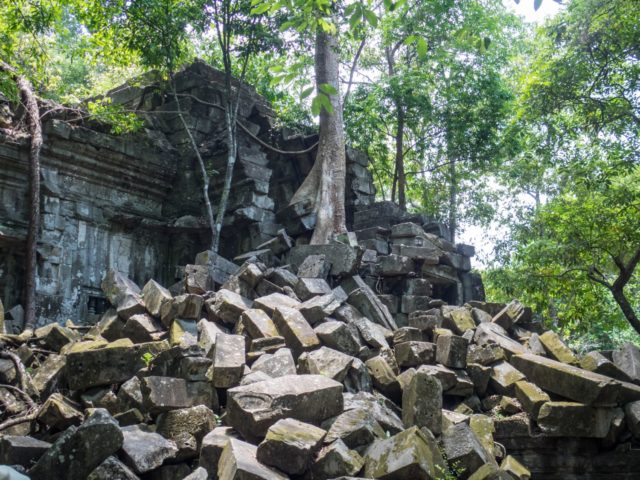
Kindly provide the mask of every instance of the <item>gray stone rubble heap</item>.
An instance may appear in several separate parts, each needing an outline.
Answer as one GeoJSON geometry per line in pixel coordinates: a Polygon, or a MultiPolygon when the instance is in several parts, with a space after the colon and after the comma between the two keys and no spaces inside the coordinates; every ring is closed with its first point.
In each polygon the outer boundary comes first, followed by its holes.
{"type": "MultiPolygon", "coordinates": [[[[181,290],[170,292],[152,279],[142,289],[118,271],[109,271],[101,285],[112,306],[95,326],[81,334],[76,326],[53,324],[38,329],[33,340],[19,345],[15,337],[7,336],[26,369],[24,389],[38,403],[36,419],[5,429],[0,437],[0,461],[36,480],[52,478],[125,479],[334,479],[377,478],[390,480],[577,478],[560,472],[552,476],[525,445],[592,447],[582,478],[603,478],[601,469],[615,461],[620,480],[640,474],[640,350],[631,343],[614,352],[592,352],[579,359],[554,332],[546,332],[517,299],[505,305],[473,300],[454,306],[437,297],[439,291],[460,300],[458,271],[468,272],[468,250],[454,247],[414,222],[404,222],[382,232],[351,234],[330,245],[312,246],[274,240],[253,254],[215,291],[208,290],[210,270],[205,261],[186,270],[181,290]],[[269,248],[276,267],[261,262],[269,248]]],[[[0,386],[4,420],[28,412],[25,398],[17,390],[0,386]]],[[[20,386],[20,380],[11,359],[1,359],[0,383],[20,386]]]]}

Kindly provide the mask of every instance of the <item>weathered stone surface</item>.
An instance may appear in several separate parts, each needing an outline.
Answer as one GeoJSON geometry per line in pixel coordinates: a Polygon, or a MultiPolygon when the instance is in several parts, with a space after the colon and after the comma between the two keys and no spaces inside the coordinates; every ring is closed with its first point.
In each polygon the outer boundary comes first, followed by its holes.
{"type": "Polygon", "coordinates": [[[225,333],[218,325],[205,319],[201,319],[197,324],[198,334],[198,344],[204,351],[206,357],[213,358],[213,350],[216,340],[217,335],[220,333],[225,333]]]}
{"type": "Polygon", "coordinates": [[[513,355],[511,362],[515,367],[525,375],[527,379],[546,391],[557,394],[569,399],[591,405],[615,405],[620,391],[620,385],[613,379],[568,365],[551,359],[530,354],[513,355]]]}
{"type": "Polygon", "coordinates": [[[278,330],[286,340],[287,345],[293,352],[296,357],[302,354],[303,352],[312,350],[320,346],[320,341],[312,328],[302,314],[297,310],[286,307],[276,307],[273,316],[274,322],[278,330]]]}
{"type": "Polygon", "coordinates": [[[62,326],[56,323],[50,324],[35,330],[34,335],[40,345],[41,344],[47,350],[58,352],[66,345],[71,343],[79,339],[79,335],[71,329],[62,326]]]}
{"type": "Polygon", "coordinates": [[[329,274],[331,267],[330,263],[327,261],[327,257],[323,254],[317,255],[310,255],[303,259],[301,264],[298,267],[297,273],[300,278],[313,278],[326,279],[329,274]]]}
{"type": "Polygon", "coordinates": [[[443,326],[452,330],[455,334],[460,335],[464,334],[466,331],[475,329],[476,325],[475,321],[474,321],[470,310],[464,307],[453,307],[455,306],[448,307],[442,307],[443,315],[443,326]]]}
{"type": "Polygon", "coordinates": [[[32,385],[41,397],[43,398],[50,394],[54,389],[62,381],[67,361],[67,356],[53,354],[48,356],[32,378],[32,385]]]}
{"type": "Polygon", "coordinates": [[[435,362],[436,352],[436,345],[432,343],[419,341],[407,341],[395,345],[394,349],[397,362],[400,367],[409,367],[418,366],[424,364],[430,364],[435,362]]]}
{"type": "Polygon", "coordinates": [[[580,361],[580,367],[586,370],[603,375],[607,376],[626,382],[632,382],[631,378],[611,361],[599,352],[594,351],[586,354],[580,361]]]}
{"type": "Polygon", "coordinates": [[[51,444],[28,436],[1,435],[0,440],[0,464],[15,465],[19,465],[28,468],[42,456],[51,446],[51,444]]]}
{"type": "Polygon", "coordinates": [[[362,348],[356,326],[351,326],[348,324],[333,320],[335,321],[328,321],[316,326],[314,330],[321,341],[325,345],[336,350],[352,356],[357,356],[362,348]]]}
{"type": "Polygon", "coordinates": [[[159,317],[160,315],[163,304],[172,300],[172,296],[170,292],[155,281],[150,279],[145,285],[142,291],[142,297],[144,300],[145,306],[149,314],[154,317],[159,317]]]}
{"type": "Polygon", "coordinates": [[[61,434],[50,448],[43,454],[35,465],[29,471],[29,476],[34,480],[58,478],[67,480],[85,480],[88,475],[92,471],[106,459],[120,449],[123,444],[123,435],[115,420],[103,409],[96,409],[80,427],[71,427],[61,434]]]}
{"type": "Polygon", "coordinates": [[[298,362],[298,367],[299,373],[306,374],[313,374],[322,375],[342,383],[344,380],[355,358],[327,347],[320,347],[322,348],[300,355],[298,362]]]}
{"type": "Polygon", "coordinates": [[[241,314],[240,321],[241,325],[253,339],[275,337],[280,335],[275,325],[270,317],[263,310],[257,309],[247,309],[241,314]]]}
{"type": "Polygon", "coordinates": [[[493,457],[482,444],[475,433],[467,423],[458,423],[444,430],[442,434],[442,443],[446,457],[451,464],[457,464],[459,469],[462,470],[458,477],[465,479],[470,476],[483,465],[487,463],[495,463],[493,457]]]}
{"type": "Polygon", "coordinates": [[[243,374],[245,365],[245,338],[241,335],[234,335],[219,333],[216,338],[216,342],[213,351],[213,364],[211,368],[211,378],[214,386],[218,388],[228,388],[238,384],[243,374]]]}
{"type": "Polygon", "coordinates": [[[95,469],[91,472],[87,478],[87,480],[139,480],[139,477],[123,463],[112,455],[105,460],[95,469]]]}
{"type": "Polygon", "coordinates": [[[281,418],[293,418],[307,423],[318,424],[324,420],[340,413],[343,407],[342,384],[320,375],[302,375],[292,376],[288,375],[271,380],[256,383],[228,390],[227,419],[228,423],[241,433],[244,438],[251,439],[259,439],[264,437],[269,427],[281,418]]]}
{"type": "Polygon", "coordinates": [[[299,301],[281,293],[274,293],[255,299],[253,304],[253,308],[260,309],[266,312],[269,316],[273,317],[275,309],[286,307],[291,309],[295,309],[299,307],[300,303],[299,301]]]}
{"type": "Polygon", "coordinates": [[[527,353],[527,348],[518,342],[510,338],[507,332],[500,325],[493,323],[482,323],[476,327],[474,341],[479,345],[485,345],[490,343],[494,343],[500,346],[509,354],[522,354],[527,353]]]}
{"type": "Polygon", "coordinates": [[[76,408],[72,404],[69,400],[59,393],[54,393],[43,403],[38,413],[37,420],[41,423],[56,430],[63,430],[73,425],[80,425],[84,419],[83,414],[76,408]]]}
{"type": "Polygon", "coordinates": [[[171,324],[169,335],[169,342],[171,346],[177,346],[186,347],[198,344],[198,333],[197,322],[194,320],[175,319],[171,324]]]}
{"type": "Polygon", "coordinates": [[[525,380],[525,375],[506,361],[502,361],[493,365],[491,370],[490,381],[492,387],[497,393],[505,395],[514,395],[515,391],[514,390],[516,382],[523,380],[525,380]]]}
{"type": "Polygon", "coordinates": [[[218,464],[224,448],[231,438],[238,438],[236,432],[230,427],[216,427],[210,432],[206,434],[202,441],[199,460],[199,466],[203,468],[207,471],[209,478],[217,480],[218,464]]]}
{"type": "Polygon", "coordinates": [[[640,349],[633,344],[629,342],[613,352],[613,362],[635,382],[640,382],[640,349]]]}
{"type": "Polygon", "coordinates": [[[252,372],[261,372],[272,378],[288,375],[296,375],[296,370],[295,361],[290,349],[286,348],[280,348],[273,354],[265,354],[259,357],[251,366],[252,372]]]}
{"type": "Polygon", "coordinates": [[[531,477],[531,473],[528,469],[512,456],[510,455],[505,457],[500,466],[501,470],[509,474],[513,479],[518,480],[528,480],[533,477],[531,477]]]}
{"type": "Polygon", "coordinates": [[[311,464],[314,456],[319,449],[327,431],[315,426],[292,419],[281,419],[269,428],[265,438],[257,448],[257,458],[259,462],[277,469],[291,475],[298,475],[304,473],[311,464]]]}
{"type": "Polygon", "coordinates": [[[91,387],[126,382],[141,368],[145,366],[143,356],[147,353],[154,355],[169,348],[168,342],[153,342],[135,345],[127,338],[109,343],[103,348],[81,351],[70,351],[67,356],[67,371],[75,372],[67,378],[70,389],[77,390],[91,387]]]}
{"type": "Polygon", "coordinates": [[[438,308],[426,311],[416,311],[409,314],[408,319],[408,326],[416,328],[430,335],[436,328],[442,327],[443,317],[441,312],[438,308]]]}
{"type": "Polygon", "coordinates": [[[225,323],[233,325],[237,323],[242,313],[251,308],[253,303],[252,301],[232,291],[222,289],[215,293],[214,298],[206,302],[206,308],[213,318],[221,321],[225,323]]]}
{"type": "Polygon", "coordinates": [[[339,439],[343,441],[346,446],[351,449],[358,449],[366,446],[370,444],[375,440],[385,437],[385,432],[375,418],[372,412],[368,410],[356,409],[351,409],[344,412],[326,423],[328,427],[325,443],[330,443],[339,439]]]}
{"type": "Polygon", "coordinates": [[[365,457],[365,477],[374,478],[401,480],[429,480],[437,478],[446,466],[435,440],[417,427],[412,427],[387,439],[376,442],[367,450],[365,457]]]}
{"type": "Polygon", "coordinates": [[[175,442],[165,439],[161,434],[146,431],[137,426],[122,427],[122,434],[124,438],[122,445],[122,457],[125,463],[137,473],[140,474],[150,471],[162,465],[165,460],[174,458],[178,451],[175,442]]]}
{"type": "Polygon", "coordinates": [[[162,304],[160,317],[164,326],[169,326],[172,320],[176,318],[190,319],[199,320],[201,317],[202,308],[204,304],[204,299],[201,295],[191,294],[183,294],[174,297],[171,302],[166,302],[162,304]]]}
{"type": "Polygon", "coordinates": [[[327,294],[310,298],[299,306],[299,310],[311,325],[315,325],[334,313],[347,298],[346,293],[339,287],[327,294]]]}
{"type": "Polygon", "coordinates": [[[522,405],[525,411],[531,415],[531,418],[536,419],[541,406],[546,402],[550,401],[550,398],[548,394],[534,384],[526,381],[519,381],[515,383],[515,395],[522,405]]]}
{"type": "Polygon", "coordinates": [[[496,446],[494,440],[493,435],[495,431],[494,421],[490,416],[479,414],[472,414],[469,418],[469,426],[475,434],[477,438],[484,447],[486,451],[495,456],[499,451],[496,446]]]}
{"type": "Polygon", "coordinates": [[[331,288],[324,278],[299,278],[294,290],[297,296],[304,302],[316,296],[327,294],[331,293],[331,288]]]}
{"type": "Polygon", "coordinates": [[[478,364],[472,363],[468,363],[466,370],[472,382],[475,393],[481,396],[485,395],[489,384],[491,372],[491,367],[485,366],[478,364]]]}
{"type": "Polygon", "coordinates": [[[470,344],[467,353],[467,363],[475,363],[486,366],[490,365],[505,359],[504,351],[498,344],[490,344],[482,345],[470,344]]]}
{"type": "Polygon", "coordinates": [[[363,317],[359,318],[356,318],[351,322],[357,329],[362,340],[373,348],[380,349],[380,348],[387,349],[389,348],[386,333],[389,331],[380,325],[374,323],[363,317]]]}
{"type": "Polygon", "coordinates": [[[608,434],[613,414],[613,410],[608,408],[602,408],[594,407],[579,403],[571,402],[558,402],[554,401],[544,403],[541,407],[538,414],[537,421],[539,428],[548,436],[603,438],[608,434]]]}
{"type": "Polygon", "coordinates": [[[348,302],[356,308],[369,319],[375,323],[390,329],[395,330],[397,326],[387,307],[379,300],[375,294],[359,275],[354,276],[344,280],[340,285],[349,296],[348,302]]]}
{"type": "Polygon", "coordinates": [[[323,245],[300,245],[290,249],[288,258],[289,262],[296,268],[300,266],[306,258],[312,255],[324,255],[326,262],[331,265],[330,274],[334,276],[342,276],[354,274],[359,267],[363,251],[358,247],[355,248],[344,244],[335,243],[323,245]]]}
{"type": "Polygon", "coordinates": [[[96,326],[97,333],[102,337],[108,341],[111,342],[122,338],[122,333],[125,323],[118,315],[116,310],[112,308],[105,312],[96,326]]]}
{"type": "Polygon", "coordinates": [[[401,395],[400,385],[393,367],[386,358],[381,355],[378,355],[364,362],[366,365],[375,387],[382,393],[391,399],[399,399],[401,395]]]}
{"type": "Polygon", "coordinates": [[[574,365],[578,363],[578,360],[571,350],[566,346],[555,332],[551,331],[548,331],[538,337],[550,357],[561,362],[574,365]]]}
{"type": "Polygon", "coordinates": [[[371,412],[376,421],[380,424],[385,431],[394,434],[403,430],[403,424],[398,414],[398,407],[380,394],[374,394],[366,392],[359,392],[355,394],[347,393],[344,394],[344,411],[356,409],[371,412]]]}
{"type": "Polygon", "coordinates": [[[208,382],[189,382],[181,378],[164,377],[156,376],[144,377],[141,381],[141,390],[143,398],[143,405],[151,414],[156,414],[182,408],[186,408],[201,404],[214,409],[217,407],[217,400],[215,396],[215,391],[208,382]]]}
{"type": "Polygon", "coordinates": [[[633,435],[636,439],[640,439],[640,401],[636,401],[627,404],[624,409],[625,414],[629,430],[633,435]]]}
{"type": "Polygon", "coordinates": [[[455,368],[466,368],[468,341],[462,337],[454,335],[440,335],[437,340],[436,357],[436,361],[448,367],[455,368]]]}
{"type": "Polygon", "coordinates": [[[433,434],[437,435],[441,434],[442,419],[442,386],[439,380],[434,376],[430,375],[423,370],[418,369],[406,388],[404,388],[402,396],[402,417],[404,425],[408,428],[412,426],[427,427],[433,434]]]}
{"type": "Polygon", "coordinates": [[[161,414],[156,421],[156,432],[160,434],[164,437],[175,442],[178,449],[178,459],[183,460],[197,457],[199,453],[203,437],[215,428],[216,424],[215,414],[210,409],[203,405],[199,405],[189,408],[174,410],[161,414]]]}
{"type": "Polygon", "coordinates": [[[242,480],[246,479],[259,480],[284,480],[287,478],[274,470],[258,462],[256,457],[257,453],[257,447],[248,443],[232,438],[230,438],[224,447],[219,462],[217,475],[219,480],[242,480]]]}
{"type": "Polygon", "coordinates": [[[364,464],[364,459],[354,450],[350,450],[340,439],[326,446],[320,451],[312,468],[312,474],[314,479],[325,480],[336,478],[340,478],[356,474],[361,470],[364,464]]]}
{"type": "Polygon", "coordinates": [[[503,329],[508,329],[515,323],[522,321],[527,321],[530,316],[530,310],[528,313],[526,309],[518,300],[514,300],[506,305],[492,320],[493,323],[500,325],[503,329]]]}

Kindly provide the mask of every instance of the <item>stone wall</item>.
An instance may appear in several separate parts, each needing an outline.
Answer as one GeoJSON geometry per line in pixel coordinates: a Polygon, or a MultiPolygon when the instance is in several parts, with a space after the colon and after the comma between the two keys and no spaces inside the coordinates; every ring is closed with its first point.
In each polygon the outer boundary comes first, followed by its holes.
{"type": "MultiPolygon", "coordinates": [[[[144,129],[133,135],[111,135],[104,125],[68,122],[65,114],[46,116],[44,122],[45,136],[42,157],[42,230],[39,244],[37,293],[39,322],[92,321],[106,306],[99,284],[105,272],[111,267],[143,284],[152,277],[168,286],[182,278],[182,266],[192,262],[197,252],[207,249],[210,236],[204,217],[201,174],[187,135],[178,116],[177,104],[165,90],[165,85],[150,74],[107,93],[115,104],[139,110],[145,121],[144,129]]],[[[265,148],[239,129],[239,149],[220,251],[227,258],[233,258],[275,237],[283,226],[291,227],[292,218],[284,208],[312,166],[315,152],[302,155],[283,155],[265,148]]],[[[18,110],[1,122],[0,127],[0,298],[8,309],[20,303],[27,222],[27,161],[28,137],[19,129],[22,113],[18,110]]],[[[220,173],[212,175],[209,195],[216,209],[226,168],[226,134],[223,110],[212,105],[221,105],[222,74],[198,61],[175,76],[176,89],[180,97],[180,107],[208,166],[220,173]]],[[[282,150],[302,150],[316,142],[317,136],[286,135],[273,127],[273,113],[268,103],[249,86],[242,85],[239,119],[254,135],[282,150]]],[[[366,155],[349,151],[347,202],[351,219],[354,206],[373,203],[374,191],[366,155]]],[[[291,233],[304,237],[314,225],[308,221],[291,233]]]]}

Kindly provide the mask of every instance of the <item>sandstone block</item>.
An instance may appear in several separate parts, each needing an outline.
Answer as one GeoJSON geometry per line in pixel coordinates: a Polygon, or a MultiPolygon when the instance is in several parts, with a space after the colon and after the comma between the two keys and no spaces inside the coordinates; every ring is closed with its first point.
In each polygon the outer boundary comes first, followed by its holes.
{"type": "Polygon", "coordinates": [[[245,366],[245,338],[241,335],[235,335],[220,333],[216,336],[216,341],[213,351],[213,361],[211,375],[214,386],[218,388],[228,388],[238,384],[243,374],[245,366]]]}
{"type": "Polygon", "coordinates": [[[278,330],[285,339],[286,343],[292,350],[296,357],[302,354],[303,352],[312,350],[320,346],[320,341],[312,328],[302,314],[297,310],[286,307],[276,307],[273,316],[274,322],[278,330]]]}
{"type": "Polygon", "coordinates": [[[178,451],[176,444],[173,441],[165,439],[161,434],[146,431],[137,426],[122,427],[122,434],[124,438],[122,445],[122,457],[127,465],[138,474],[147,472],[161,466],[165,460],[174,458],[178,451]]]}
{"type": "Polygon", "coordinates": [[[436,361],[448,367],[461,369],[466,367],[467,352],[468,342],[465,338],[454,335],[440,335],[437,340],[436,357],[436,361]]]}
{"type": "Polygon", "coordinates": [[[439,380],[434,376],[430,375],[423,370],[419,369],[412,378],[407,387],[403,390],[402,399],[402,417],[405,427],[409,428],[413,426],[422,427],[427,427],[433,434],[437,435],[441,434],[442,416],[442,386],[439,380]]]}

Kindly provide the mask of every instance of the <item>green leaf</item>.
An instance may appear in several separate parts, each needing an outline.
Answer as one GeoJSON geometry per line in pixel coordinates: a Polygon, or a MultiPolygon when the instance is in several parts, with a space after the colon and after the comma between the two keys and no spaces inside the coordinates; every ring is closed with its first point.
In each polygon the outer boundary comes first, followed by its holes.
{"type": "Polygon", "coordinates": [[[542,0],[534,0],[534,10],[537,11],[540,7],[542,3],[542,0]]]}
{"type": "Polygon", "coordinates": [[[364,17],[365,17],[369,24],[375,28],[378,24],[378,18],[373,11],[369,10],[370,9],[365,9],[363,12],[364,17]]]}
{"type": "Polygon", "coordinates": [[[349,24],[351,29],[355,29],[361,22],[361,20],[362,16],[361,16],[360,12],[356,12],[350,17],[349,22],[349,24]]]}
{"type": "Polygon", "coordinates": [[[330,100],[329,97],[321,93],[315,98],[317,98],[319,103],[327,112],[327,113],[332,114],[334,110],[330,100]]]}
{"type": "Polygon", "coordinates": [[[251,9],[251,14],[254,15],[258,15],[263,14],[269,10],[271,6],[267,3],[263,3],[251,9]]]}
{"type": "Polygon", "coordinates": [[[484,37],[483,41],[484,43],[484,48],[487,49],[488,49],[491,43],[491,39],[488,37],[484,37]]]}
{"type": "Polygon", "coordinates": [[[321,106],[319,98],[319,96],[315,96],[312,101],[311,108],[312,113],[314,116],[318,116],[320,114],[321,106]]]}
{"type": "Polygon", "coordinates": [[[332,85],[327,83],[324,83],[319,85],[319,89],[324,93],[328,95],[337,95],[338,93],[337,89],[332,85]]]}
{"type": "Polygon", "coordinates": [[[426,41],[423,37],[419,37],[417,40],[416,45],[417,52],[419,57],[422,58],[426,57],[427,52],[428,50],[428,46],[426,41]]]}
{"type": "Polygon", "coordinates": [[[313,93],[314,89],[314,87],[312,86],[303,90],[300,96],[300,99],[304,99],[308,97],[313,93]]]}
{"type": "Polygon", "coordinates": [[[418,37],[415,35],[410,35],[406,37],[403,43],[405,44],[403,45],[410,45],[416,42],[416,41],[418,37]]]}

